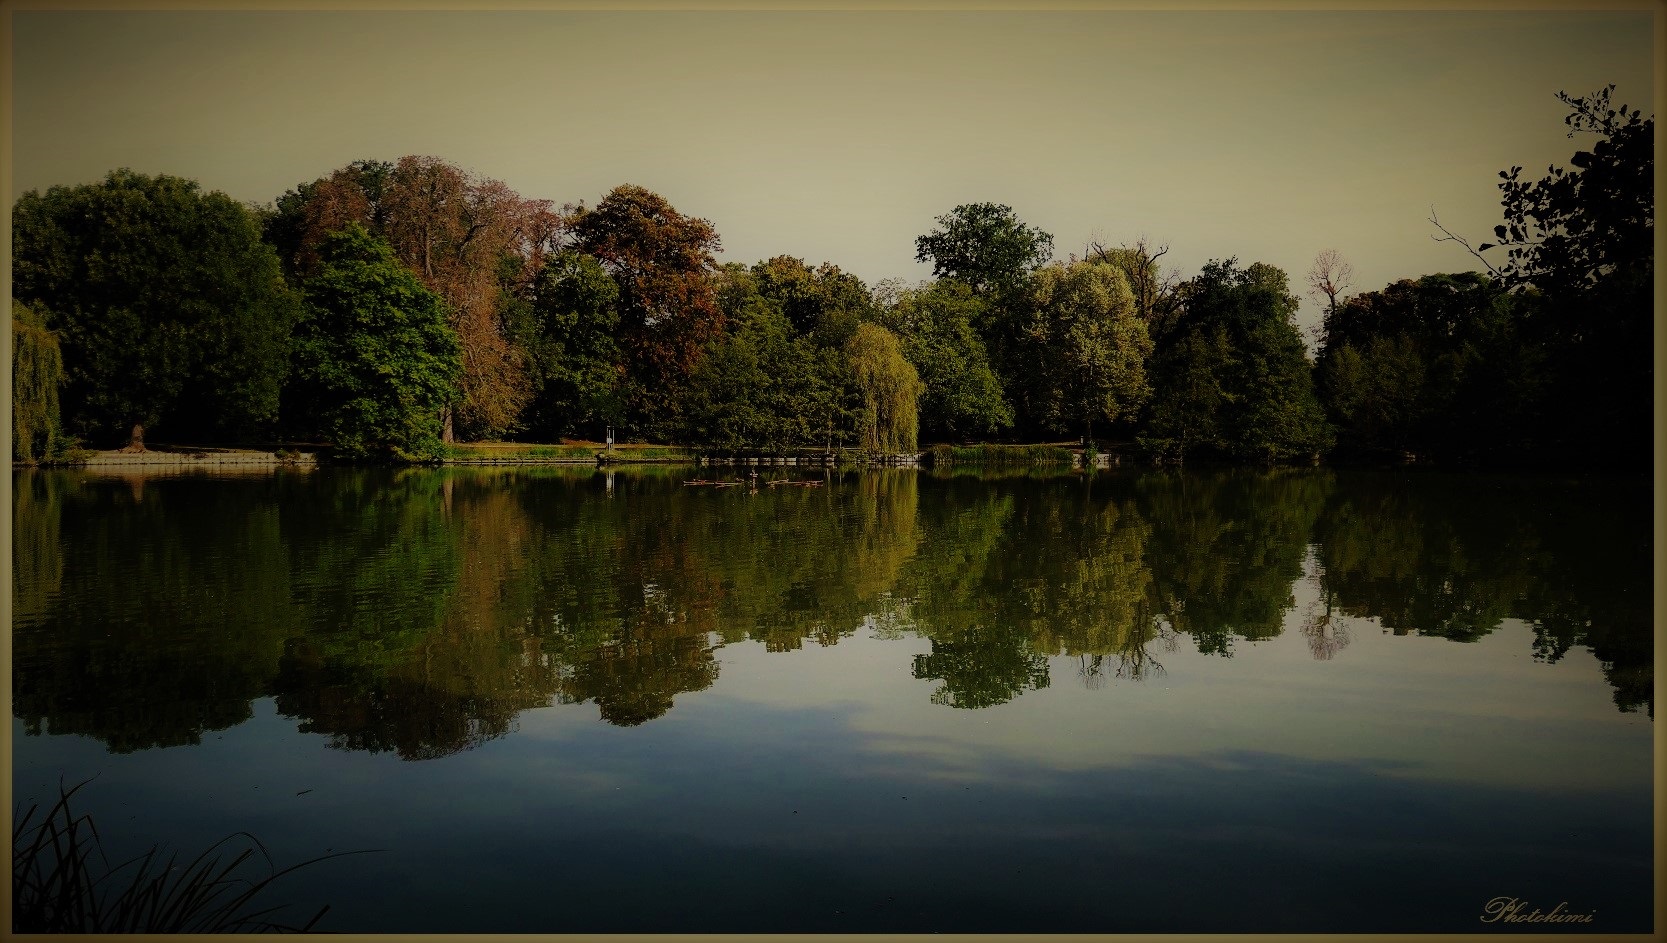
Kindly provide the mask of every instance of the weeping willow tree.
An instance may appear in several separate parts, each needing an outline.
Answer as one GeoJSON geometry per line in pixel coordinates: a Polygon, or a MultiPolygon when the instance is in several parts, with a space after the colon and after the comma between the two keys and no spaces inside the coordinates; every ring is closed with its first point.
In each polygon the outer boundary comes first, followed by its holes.
{"type": "Polygon", "coordinates": [[[64,378],[63,362],[57,336],[46,328],[40,316],[28,307],[13,300],[12,306],[13,391],[12,406],[13,455],[17,461],[32,463],[50,459],[60,452],[64,444],[60,423],[59,390],[64,378]]]}
{"type": "Polygon", "coordinates": [[[916,446],[918,424],[917,404],[924,387],[915,368],[904,358],[897,336],[879,325],[864,322],[847,343],[845,350],[857,386],[862,395],[862,408],[858,416],[859,441],[864,450],[872,453],[889,454],[913,450],[916,446]]]}

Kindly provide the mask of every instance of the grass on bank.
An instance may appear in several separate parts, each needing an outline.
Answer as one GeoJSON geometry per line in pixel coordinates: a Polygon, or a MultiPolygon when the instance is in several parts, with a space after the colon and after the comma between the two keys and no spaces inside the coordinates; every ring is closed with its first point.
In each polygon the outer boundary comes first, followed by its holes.
{"type": "Polygon", "coordinates": [[[291,904],[266,905],[263,895],[276,881],[295,870],[332,858],[362,852],[339,852],[277,869],[263,845],[249,833],[231,834],[183,864],[177,852],[162,856],[162,846],[113,866],[104,852],[102,838],[90,815],[73,813],[70,800],[85,782],[67,790],[60,787],[60,797],[37,822],[38,804],[14,816],[12,933],[148,933],[305,932],[313,929],[329,908],[327,904],[299,925],[285,922],[278,915],[291,904]],[[254,859],[257,852],[266,865],[263,875],[254,859]],[[224,857],[246,842],[229,860],[224,857]]]}

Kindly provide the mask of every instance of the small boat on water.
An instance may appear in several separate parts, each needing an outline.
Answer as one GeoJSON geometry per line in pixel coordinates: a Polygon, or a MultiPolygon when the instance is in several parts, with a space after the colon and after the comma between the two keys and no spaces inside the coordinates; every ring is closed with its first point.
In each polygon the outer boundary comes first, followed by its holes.
{"type": "Polygon", "coordinates": [[[686,480],[682,483],[686,486],[730,487],[739,487],[743,482],[739,481],[700,480],[686,480]]]}

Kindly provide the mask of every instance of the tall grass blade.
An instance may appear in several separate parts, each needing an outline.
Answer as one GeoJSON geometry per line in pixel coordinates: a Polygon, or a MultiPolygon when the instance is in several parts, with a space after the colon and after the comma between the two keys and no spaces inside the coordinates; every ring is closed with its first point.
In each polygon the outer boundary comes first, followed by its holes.
{"type": "Polygon", "coordinates": [[[216,842],[182,866],[177,851],[161,860],[159,846],[111,867],[101,837],[90,815],[75,815],[71,809],[71,798],[86,782],[66,790],[60,782],[60,797],[38,820],[38,804],[13,817],[13,932],[130,932],[141,933],[292,932],[313,931],[329,908],[326,904],[299,926],[279,921],[278,915],[292,904],[256,907],[256,899],[279,879],[305,866],[366,851],[336,852],[278,869],[264,844],[248,832],[238,832],[216,842]],[[265,875],[244,876],[257,852],[265,863],[265,875]],[[230,844],[241,839],[251,844],[233,853],[230,844]],[[96,852],[97,870],[90,863],[96,852]]]}

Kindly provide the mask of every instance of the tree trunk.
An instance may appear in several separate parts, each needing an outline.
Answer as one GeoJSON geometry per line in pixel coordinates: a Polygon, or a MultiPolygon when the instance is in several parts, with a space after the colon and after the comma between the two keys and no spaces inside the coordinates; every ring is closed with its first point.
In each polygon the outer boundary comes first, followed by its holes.
{"type": "Polygon", "coordinates": [[[445,407],[442,412],[442,442],[449,445],[455,443],[455,436],[453,424],[453,410],[449,407],[445,407]]]}
{"type": "Polygon", "coordinates": [[[130,434],[130,442],[120,451],[136,453],[146,451],[144,443],[144,429],[142,424],[136,423],[132,428],[130,434]]]}

